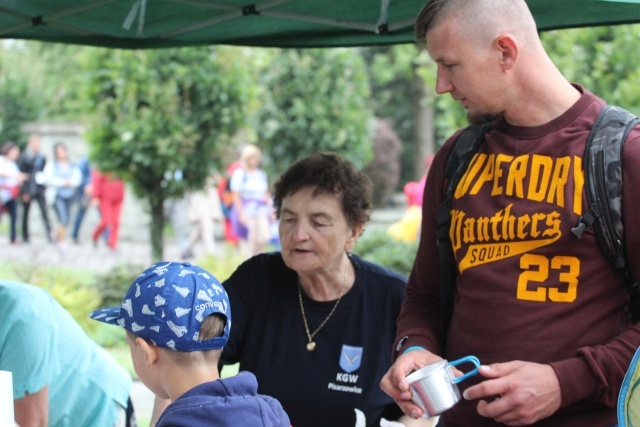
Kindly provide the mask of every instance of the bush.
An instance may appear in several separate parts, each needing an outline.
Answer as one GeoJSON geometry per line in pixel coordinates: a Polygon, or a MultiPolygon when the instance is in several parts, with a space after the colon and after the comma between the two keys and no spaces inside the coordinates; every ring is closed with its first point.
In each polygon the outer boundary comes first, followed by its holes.
{"type": "Polygon", "coordinates": [[[100,295],[90,286],[92,275],[85,272],[75,271],[59,268],[46,268],[38,265],[12,264],[11,269],[13,274],[18,281],[46,289],[71,315],[80,325],[87,332],[94,330],[98,323],[88,318],[88,313],[98,307],[100,303],[100,295]]]}
{"type": "Polygon", "coordinates": [[[120,305],[124,296],[132,283],[144,270],[148,266],[142,266],[130,264],[120,264],[115,267],[109,272],[99,275],[94,282],[94,286],[100,298],[100,307],[120,305]]]}
{"type": "Polygon", "coordinates": [[[237,249],[231,245],[225,245],[224,248],[218,256],[208,256],[197,261],[196,265],[206,270],[212,274],[221,282],[227,279],[244,260],[244,259],[237,249]]]}
{"type": "Polygon", "coordinates": [[[398,184],[400,176],[400,160],[401,142],[398,136],[391,127],[387,120],[379,118],[376,121],[375,132],[372,144],[373,144],[374,158],[365,168],[364,172],[371,180],[373,184],[372,200],[374,207],[383,207],[388,203],[398,184]]]}
{"type": "Polygon", "coordinates": [[[410,274],[418,246],[418,241],[410,243],[395,240],[388,236],[384,230],[368,230],[358,241],[353,252],[359,255],[366,260],[379,264],[406,276],[410,274]]]}

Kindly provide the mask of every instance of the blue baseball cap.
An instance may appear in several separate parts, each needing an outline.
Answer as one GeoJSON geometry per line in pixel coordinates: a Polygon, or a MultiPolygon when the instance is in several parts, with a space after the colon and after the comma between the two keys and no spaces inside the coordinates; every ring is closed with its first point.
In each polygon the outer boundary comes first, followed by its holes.
{"type": "Polygon", "coordinates": [[[205,270],[189,263],[161,262],[151,266],[133,281],[120,306],[101,308],[89,314],[90,318],[109,324],[119,325],[138,337],[148,340],[157,346],[185,352],[218,349],[222,349],[227,342],[230,334],[231,314],[228,295],[217,279],[205,270]],[[223,335],[207,341],[199,341],[199,332],[202,321],[208,316],[217,313],[222,315],[227,319],[223,335]]]}

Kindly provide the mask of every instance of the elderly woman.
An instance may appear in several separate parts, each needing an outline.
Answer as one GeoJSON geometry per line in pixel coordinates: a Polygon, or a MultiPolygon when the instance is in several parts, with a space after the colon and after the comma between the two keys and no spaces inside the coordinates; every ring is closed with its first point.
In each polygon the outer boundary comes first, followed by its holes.
{"type": "Polygon", "coordinates": [[[357,171],[351,163],[332,153],[315,153],[293,164],[275,184],[274,201],[283,251],[255,256],[240,266],[224,284],[233,308],[231,337],[223,352],[222,362],[228,364],[240,362],[240,369],[253,372],[258,379],[260,392],[276,397],[282,404],[295,427],[327,427],[381,426],[381,418],[396,420],[401,414],[390,398],[381,391],[379,382],[391,363],[390,355],[406,281],[402,276],[350,253],[369,218],[371,183],[365,175],[357,171]]]}

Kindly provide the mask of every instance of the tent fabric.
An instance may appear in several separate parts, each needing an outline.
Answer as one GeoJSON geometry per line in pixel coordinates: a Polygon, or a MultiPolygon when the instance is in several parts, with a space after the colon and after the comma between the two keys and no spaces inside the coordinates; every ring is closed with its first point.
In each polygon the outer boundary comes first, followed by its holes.
{"type": "Polygon", "coordinates": [[[632,360],[629,368],[624,378],[619,395],[617,407],[618,423],[618,427],[640,427],[640,347],[636,352],[632,360]]]}
{"type": "MultiPolygon", "coordinates": [[[[155,48],[217,44],[292,48],[382,45],[414,42],[413,29],[415,18],[426,0],[252,0],[212,0],[0,0],[0,38],[29,39],[120,48],[155,48]]],[[[541,31],[574,27],[631,23],[640,21],[640,0],[527,0],[541,31]]]]}

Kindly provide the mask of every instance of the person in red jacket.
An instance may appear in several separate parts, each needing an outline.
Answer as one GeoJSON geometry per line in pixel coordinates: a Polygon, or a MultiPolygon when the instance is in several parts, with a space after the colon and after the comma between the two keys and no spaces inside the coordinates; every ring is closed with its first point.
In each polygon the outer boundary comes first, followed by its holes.
{"type": "Polygon", "coordinates": [[[94,245],[97,245],[98,237],[106,230],[108,230],[108,245],[110,249],[115,250],[117,245],[120,215],[124,198],[124,182],[112,174],[108,173],[102,173],[94,170],[92,175],[93,199],[93,203],[98,206],[101,214],[101,221],[96,227],[93,233],[93,237],[94,245]]]}

